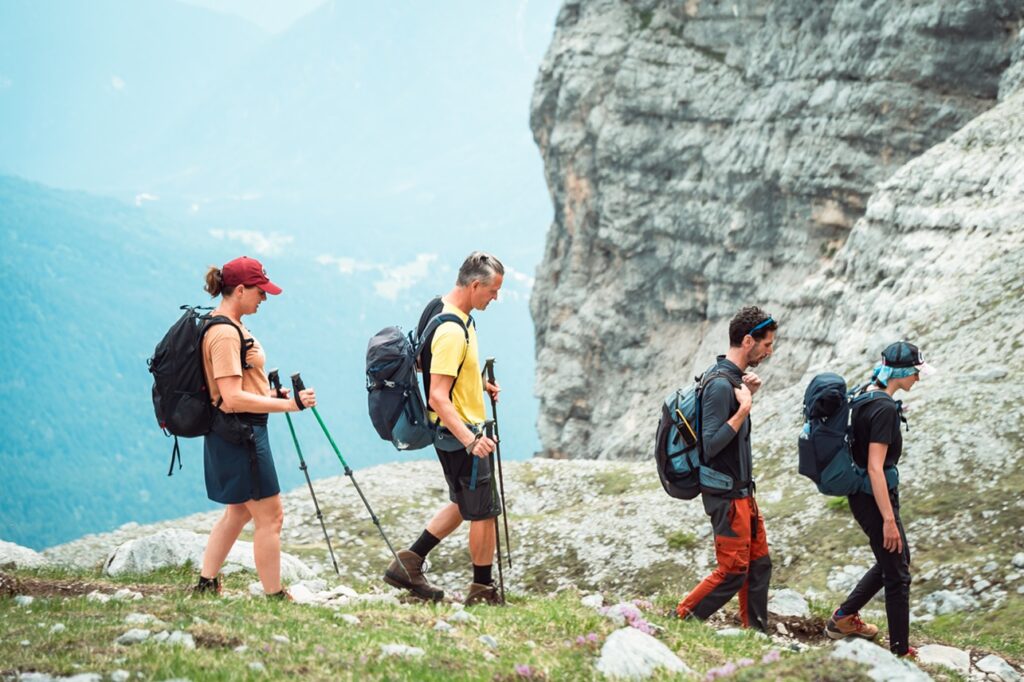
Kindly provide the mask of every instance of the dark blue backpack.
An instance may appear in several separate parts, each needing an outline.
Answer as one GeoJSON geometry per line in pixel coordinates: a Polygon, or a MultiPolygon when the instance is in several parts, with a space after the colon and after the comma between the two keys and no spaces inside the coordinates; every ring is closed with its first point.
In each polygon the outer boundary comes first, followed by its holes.
{"type": "MultiPolygon", "coordinates": [[[[406,334],[398,327],[385,327],[369,340],[366,357],[366,381],[369,415],[375,429],[382,439],[391,441],[397,450],[416,450],[432,445],[439,436],[437,423],[432,423],[428,418],[426,405],[417,376],[422,360],[429,350],[431,337],[439,326],[446,322],[455,322],[464,330],[468,352],[469,337],[468,326],[454,313],[442,313],[443,305],[440,297],[436,297],[425,307],[416,331],[406,334]]],[[[429,390],[429,359],[422,367],[427,392],[429,390]]],[[[468,324],[474,324],[471,317],[468,324]]]]}
{"type": "MultiPolygon", "coordinates": [[[[708,482],[709,477],[715,478],[711,485],[721,485],[720,479],[730,477],[703,466],[701,438],[701,398],[703,389],[713,378],[724,377],[732,381],[726,374],[715,371],[713,366],[701,376],[695,377],[694,383],[688,387],[675,390],[666,397],[662,404],[661,415],[656,433],[655,458],[660,480],[667,494],[678,499],[693,499],[700,494],[702,476],[708,482]]],[[[732,487],[730,478],[724,487],[732,487]]]]}
{"type": "MultiPolygon", "coordinates": [[[[836,496],[844,496],[859,492],[872,493],[866,470],[855,463],[852,456],[853,418],[856,409],[874,400],[892,398],[882,391],[865,392],[867,384],[849,390],[844,379],[835,373],[823,373],[814,377],[806,387],[804,399],[804,426],[798,441],[799,462],[797,471],[813,481],[822,494],[836,496]]],[[[897,467],[886,467],[885,473],[888,486],[891,490],[898,484],[899,478],[897,467]]]]}

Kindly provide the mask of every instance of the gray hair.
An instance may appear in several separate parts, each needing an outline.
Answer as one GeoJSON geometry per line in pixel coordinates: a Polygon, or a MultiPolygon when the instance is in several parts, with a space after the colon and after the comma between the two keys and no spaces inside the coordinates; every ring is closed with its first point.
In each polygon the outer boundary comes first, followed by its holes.
{"type": "Polygon", "coordinates": [[[475,280],[488,283],[497,275],[504,275],[504,266],[496,257],[481,251],[474,251],[465,260],[459,270],[457,281],[458,286],[467,287],[475,280]]]}

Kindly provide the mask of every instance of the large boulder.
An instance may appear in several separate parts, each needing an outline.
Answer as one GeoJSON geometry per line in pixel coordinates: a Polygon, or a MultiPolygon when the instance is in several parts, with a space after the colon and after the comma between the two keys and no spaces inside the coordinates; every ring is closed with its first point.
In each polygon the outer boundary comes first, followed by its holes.
{"type": "Polygon", "coordinates": [[[830,655],[834,658],[845,659],[866,666],[865,673],[873,680],[877,682],[929,682],[931,678],[910,662],[899,659],[889,651],[875,644],[862,639],[852,638],[836,642],[830,655]]]}
{"type": "Polygon", "coordinates": [[[4,541],[0,541],[0,568],[35,568],[44,566],[49,563],[47,559],[33,550],[16,544],[4,541]]]}
{"type": "MultiPolygon", "coordinates": [[[[105,563],[105,572],[109,575],[118,575],[128,573],[148,573],[162,568],[182,566],[189,562],[196,567],[201,566],[208,535],[177,529],[166,529],[148,536],[129,541],[119,546],[110,554],[105,563]]],[[[281,553],[281,577],[286,583],[314,577],[313,571],[301,561],[288,553],[281,553]]],[[[226,560],[225,565],[235,564],[245,569],[255,572],[252,542],[236,541],[226,560]]]]}
{"type": "Polygon", "coordinates": [[[624,627],[612,633],[604,642],[596,668],[604,677],[616,679],[645,679],[651,677],[659,669],[674,673],[691,673],[690,668],[664,644],[651,636],[631,627],[624,627]]]}

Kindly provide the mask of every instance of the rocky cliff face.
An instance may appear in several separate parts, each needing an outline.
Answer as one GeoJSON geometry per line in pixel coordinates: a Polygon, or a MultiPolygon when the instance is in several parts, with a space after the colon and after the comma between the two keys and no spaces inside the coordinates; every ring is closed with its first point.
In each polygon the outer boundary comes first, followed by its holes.
{"type": "Polygon", "coordinates": [[[648,456],[658,400],[725,349],[727,319],[743,303],[762,303],[783,322],[777,355],[764,367],[767,383],[757,405],[761,453],[790,452],[799,412],[801,379],[825,366],[855,373],[867,371],[885,342],[910,335],[949,370],[930,387],[922,383],[917,409],[958,435],[917,446],[944,453],[949,466],[982,443],[985,450],[1019,453],[1022,439],[1014,417],[1022,395],[1000,379],[1018,367],[1022,262],[1021,97],[1013,94],[1024,80],[1023,2],[866,3],[847,1],[636,2],[568,0],[559,15],[556,34],[537,81],[531,117],[556,212],[531,302],[537,333],[537,389],[541,399],[539,426],[545,455],[578,458],[639,458],[648,456]]]}

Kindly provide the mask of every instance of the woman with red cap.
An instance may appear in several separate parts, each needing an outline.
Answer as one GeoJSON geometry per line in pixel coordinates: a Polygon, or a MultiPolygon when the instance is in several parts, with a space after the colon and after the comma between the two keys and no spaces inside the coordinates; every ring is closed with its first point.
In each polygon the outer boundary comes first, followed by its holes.
{"type": "Polygon", "coordinates": [[[284,389],[273,397],[264,369],[265,355],[262,347],[242,322],[242,317],[256,313],[268,294],[277,295],[283,290],[269,280],[261,263],[253,258],[239,257],[219,268],[211,266],[207,272],[205,289],[212,297],[221,296],[221,302],[209,317],[224,317],[231,323],[210,324],[203,335],[202,354],[205,377],[212,401],[219,410],[212,431],[204,437],[204,461],[207,492],[209,499],[227,505],[224,514],[213,527],[204,553],[202,569],[195,593],[220,592],[218,573],[240,532],[250,520],[254,521],[254,556],[256,568],[266,594],[271,597],[288,598],[280,580],[280,534],[283,518],[280,490],[267,435],[267,413],[298,411],[317,404],[313,389],[302,390],[293,400],[284,389]]]}

